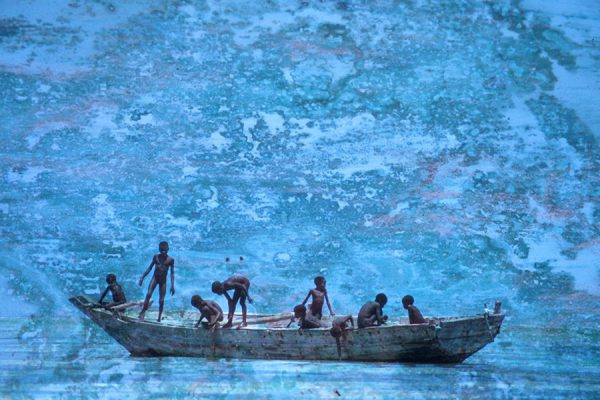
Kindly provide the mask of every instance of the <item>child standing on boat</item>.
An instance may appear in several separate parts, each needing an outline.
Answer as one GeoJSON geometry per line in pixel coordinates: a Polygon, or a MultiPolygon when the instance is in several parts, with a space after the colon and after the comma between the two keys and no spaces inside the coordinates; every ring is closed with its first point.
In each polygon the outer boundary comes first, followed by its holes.
{"type": "Polygon", "coordinates": [[[175,292],[174,283],[174,258],[168,255],[169,247],[168,243],[163,241],[159,245],[159,254],[153,256],[151,263],[141,278],[138,283],[141,287],[145,277],[149,274],[153,267],[155,267],[153,277],[149,284],[147,293],[142,310],[139,315],[139,318],[143,320],[145,316],[145,313],[149,307],[150,299],[157,285],[159,286],[159,310],[158,321],[160,323],[164,304],[164,299],[166,292],[167,271],[170,270],[171,284],[171,288],[170,292],[173,296],[175,292]]]}
{"type": "Polygon", "coordinates": [[[316,287],[310,290],[302,305],[305,305],[310,297],[312,296],[312,302],[309,306],[310,312],[314,317],[320,320],[322,317],[322,310],[324,302],[326,302],[330,312],[330,315],[333,316],[334,314],[328,298],[326,287],[326,279],[322,276],[316,276],[314,282],[316,287]]]}
{"type": "Polygon", "coordinates": [[[242,322],[241,326],[247,326],[246,317],[247,310],[245,302],[247,298],[251,305],[253,301],[248,292],[250,284],[250,282],[245,276],[233,276],[222,282],[216,281],[212,283],[212,292],[219,295],[224,295],[228,301],[228,321],[222,328],[230,328],[231,326],[238,299],[242,309],[242,322]],[[229,290],[234,290],[233,299],[228,293],[229,290]]]}

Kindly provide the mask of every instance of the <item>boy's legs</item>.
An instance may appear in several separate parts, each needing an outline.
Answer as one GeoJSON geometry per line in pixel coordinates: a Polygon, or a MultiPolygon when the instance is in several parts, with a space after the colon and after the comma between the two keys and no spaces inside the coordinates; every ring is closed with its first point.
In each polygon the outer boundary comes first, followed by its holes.
{"type": "Polygon", "coordinates": [[[246,315],[247,311],[246,304],[246,296],[242,295],[240,295],[240,303],[242,310],[242,326],[246,326],[247,325],[246,320],[246,315]]]}
{"type": "Polygon", "coordinates": [[[152,278],[148,287],[147,293],[142,310],[139,315],[139,319],[144,319],[146,310],[148,309],[150,299],[156,286],[156,282],[154,278],[152,278]]]}
{"type": "Polygon", "coordinates": [[[372,316],[365,318],[360,318],[358,321],[358,327],[360,328],[364,328],[368,327],[373,326],[376,320],[376,315],[372,315],[372,316]]]}
{"type": "Polygon", "coordinates": [[[232,299],[228,304],[229,308],[228,313],[228,322],[222,327],[226,328],[231,327],[233,318],[237,304],[237,303],[240,298],[240,291],[237,289],[235,289],[234,292],[232,299]]]}
{"type": "Polygon", "coordinates": [[[165,294],[166,294],[166,289],[167,285],[166,282],[164,283],[160,283],[159,286],[159,308],[158,323],[159,321],[160,323],[163,310],[165,294]]]}

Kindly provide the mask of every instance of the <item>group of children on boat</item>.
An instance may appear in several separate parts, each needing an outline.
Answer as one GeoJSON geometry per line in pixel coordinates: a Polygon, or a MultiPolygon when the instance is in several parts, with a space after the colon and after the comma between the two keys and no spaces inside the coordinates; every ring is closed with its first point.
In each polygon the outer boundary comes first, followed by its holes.
{"type": "MultiPolygon", "coordinates": [[[[138,283],[141,287],[146,276],[154,269],[153,277],[150,282],[139,318],[144,319],[152,295],[157,285],[159,288],[159,308],[158,321],[161,322],[167,283],[167,275],[170,270],[171,296],[175,294],[174,279],[174,258],[168,255],[169,247],[167,242],[160,242],[159,247],[159,254],[153,256],[152,261],[138,283]]],[[[325,327],[321,322],[323,307],[326,303],[332,318],[334,314],[328,297],[325,277],[317,276],[314,280],[315,288],[310,290],[302,303],[294,307],[294,318],[289,322],[288,327],[297,320],[300,329],[309,329],[325,327]],[[312,301],[307,309],[305,305],[312,296],[312,301]]],[[[221,328],[231,328],[234,314],[238,301],[242,309],[242,321],[241,326],[246,326],[246,299],[250,303],[254,302],[249,294],[250,281],[244,276],[235,275],[222,282],[216,281],[212,283],[212,292],[226,297],[228,304],[228,312],[227,321],[221,328]],[[233,290],[233,295],[228,294],[233,290]]],[[[388,318],[382,311],[387,302],[387,296],[383,293],[378,293],[373,301],[365,303],[361,308],[357,317],[358,329],[384,324],[388,318]]],[[[207,320],[206,328],[215,329],[224,318],[222,309],[215,301],[203,299],[199,294],[191,297],[191,305],[200,311],[200,318],[194,326],[198,327],[203,319],[207,320]]],[[[106,281],[108,285],[98,302],[105,308],[109,308],[126,303],[125,295],[114,274],[107,274],[106,281]],[[103,303],[104,298],[110,289],[113,299],[113,303],[103,303]]],[[[412,324],[426,323],[427,321],[414,304],[413,296],[407,295],[402,298],[403,307],[408,311],[409,321],[412,324]]],[[[355,326],[352,316],[336,317],[332,323],[331,334],[335,337],[339,337],[345,333],[346,329],[355,326]]]]}

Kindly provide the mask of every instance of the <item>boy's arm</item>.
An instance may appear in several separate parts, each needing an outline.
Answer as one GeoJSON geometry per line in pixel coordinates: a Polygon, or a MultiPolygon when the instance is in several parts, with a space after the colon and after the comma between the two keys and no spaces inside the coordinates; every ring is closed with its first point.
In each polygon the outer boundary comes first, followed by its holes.
{"type": "Polygon", "coordinates": [[[103,300],[110,288],[110,286],[108,286],[104,291],[99,300],[98,303],[102,303],[103,300]]]}
{"type": "Polygon", "coordinates": [[[145,277],[149,274],[155,264],[155,257],[153,257],[151,262],[149,266],[140,279],[138,283],[139,286],[142,286],[143,281],[145,277]]]}
{"type": "Polygon", "coordinates": [[[305,299],[302,303],[302,305],[305,305],[312,294],[312,290],[309,290],[309,291],[305,299]]]}
{"type": "Polygon", "coordinates": [[[230,283],[231,287],[232,285],[234,289],[238,289],[242,291],[242,294],[246,297],[251,304],[253,302],[252,298],[251,298],[245,285],[237,283],[230,283]]]}
{"type": "Polygon", "coordinates": [[[204,317],[204,315],[202,312],[201,315],[199,319],[195,325],[195,327],[198,327],[199,326],[201,322],[204,317]]]}
{"type": "Polygon", "coordinates": [[[175,291],[174,282],[174,258],[170,266],[171,274],[171,289],[170,291],[171,295],[174,295],[175,291]]]}
{"type": "Polygon", "coordinates": [[[349,315],[346,319],[346,321],[344,323],[348,321],[350,321],[350,323],[353,329],[354,327],[354,321],[352,315],[349,315]]]}
{"type": "Polygon", "coordinates": [[[208,308],[212,310],[215,315],[216,313],[216,315],[213,322],[209,324],[209,326],[213,326],[217,324],[219,320],[222,315],[222,312],[218,309],[217,308],[212,306],[209,304],[207,304],[208,308]]]}
{"type": "Polygon", "coordinates": [[[330,303],[328,297],[327,292],[326,291],[324,295],[326,302],[326,303],[330,312],[330,315],[333,316],[335,315],[333,311],[330,303]]]}
{"type": "Polygon", "coordinates": [[[376,320],[378,323],[378,325],[381,325],[384,321],[382,314],[381,307],[376,307],[376,320]]]}
{"type": "Polygon", "coordinates": [[[413,324],[414,322],[414,315],[412,310],[409,306],[408,310],[409,324],[413,324]]]}

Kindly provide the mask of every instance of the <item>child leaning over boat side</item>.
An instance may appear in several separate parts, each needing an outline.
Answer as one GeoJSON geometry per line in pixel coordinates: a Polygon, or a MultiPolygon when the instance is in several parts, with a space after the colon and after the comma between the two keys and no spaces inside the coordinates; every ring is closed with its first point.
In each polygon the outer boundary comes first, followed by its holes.
{"type": "Polygon", "coordinates": [[[404,309],[408,310],[409,322],[411,324],[420,324],[429,322],[422,315],[418,308],[414,304],[414,299],[412,295],[407,295],[402,298],[402,302],[404,309]]]}
{"type": "Polygon", "coordinates": [[[330,312],[330,316],[334,316],[328,297],[326,287],[326,279],[322,276],[318,276],[314,278],[315,288],[310,290],[304,301],[302,303],[304,306],[312,295],[312,302],[309,306],[310,312],[314,317],[320,320],[322,317],[322,310],[324,302],[326,302],[330,312]]]}
{"type": "Polygon", "coordinates": [[[223,321],[223,312],[220,306],[215,302],[211,300],[205,300],[198,295],[194,295],[191,299],[191,305],[199,310],[201,314],[199,319],[195,325],[196,329],[201,323],[202,319],[206,318],[208,322],[207,328],[215,328],[219,326],[218,322],[223,321]]]}
{"type": "Polygon", "coordinates": [[[243,327],[247,326],[246,315],[247,310],[245,302],[247,298],[251,305],[253,301],[249,294],[250,281],[245,276],[233,276],[222,282],[216,281],[212,283],[212,292],[219,295],[224,295],[228,301],[228,321],[222,328],[230,328],[231,326],[238,299],[242,309],[242,322],[241,326],[243,327]],[[230,290],[234,290],[233,299],[227,292],[230,290]]]}
{"type": "Polygon", "coordinates": [[[115,274],[110,273],[106,277],[106,282],[108,285],[101,296],[98,302],[102,306],[107,309],[114,306],[126,303],[126,298],[123,290],[121,286],[117,283],[117,279],[115,274]],[[110,289],[112,295],[113,301],[112,303],[103,303],[103,300],[107,294],[110,289]]]}
{"type": "Polygon", "coordinates": [[[349,316],[339,317],[334,319],[332,323],[332,328],[330,329],[330,333],[333,337],[337,339],[342,336],[346,336],[347,331],[354,328],[354,322],[352,316],[348,315],[349,316]],[[350,326],[347,326],[349,322],[350,326]]]}

